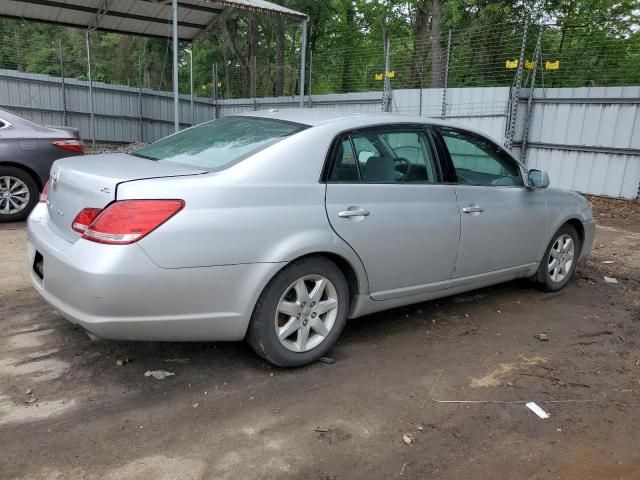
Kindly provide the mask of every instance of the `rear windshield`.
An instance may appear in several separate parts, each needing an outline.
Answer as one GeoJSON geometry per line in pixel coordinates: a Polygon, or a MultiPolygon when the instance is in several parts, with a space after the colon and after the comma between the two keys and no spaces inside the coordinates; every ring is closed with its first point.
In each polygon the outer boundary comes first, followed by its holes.
{"type": "Polygon", "coordinates": [[[252,117],[236,116],[238,117],[226,117],[201,124],[170,136],[135,151],[132,155],[156,161],[158,160],[169,161],[210,170],[218,170],[223,169],[289,136],[307,128],[307,126],[299,124],[277,120],[252,117]]]}

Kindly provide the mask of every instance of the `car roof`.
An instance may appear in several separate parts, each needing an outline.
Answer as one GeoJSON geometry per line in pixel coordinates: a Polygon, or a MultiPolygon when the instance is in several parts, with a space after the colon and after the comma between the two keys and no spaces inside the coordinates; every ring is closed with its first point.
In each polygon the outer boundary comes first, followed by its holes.
{"type": "Polygon", "coordinates": [[[371,123],[373,124],[398,122],[405,123],[432,123],[430,118],[379,112],[348,112],[337,110],[318,108],[284,108],[282,109],[274,108],[266,110],[247,112],[239,114],[239,115],[263,118],[270,118],[302,124],[310,126],[317,126],[325,124],[349,121],[356,123],[371,123]]]}
{"type": "Polygon", "coordinates": [[[426,124],[458,128],[475,133],[500,145],[499,141],[491,136],[477,129],[438,118],[382,112],[349,112],[320,108],[276,108],[267,110],[245,112],[234,115],[262,118],[271,118],[277,120],[292,122],[313,127],[323,125],[334,124],[337,131],[361,128],[378,125],[406,123],[413,124],[426,124]]]}

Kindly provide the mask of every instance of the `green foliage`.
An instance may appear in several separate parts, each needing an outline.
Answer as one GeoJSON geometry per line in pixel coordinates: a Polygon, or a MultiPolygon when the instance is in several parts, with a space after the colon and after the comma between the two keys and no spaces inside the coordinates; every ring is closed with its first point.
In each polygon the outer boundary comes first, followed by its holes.
{"type": "MultiPolygon", "coordinates": [[[[375,77],[384,73],[384,37],[389,37],[393,88],[430,87],[437,79],[437,74],[449,57],[448,86],[511,85],[515,72],[505,68],[505,60],[519,58],[524,23],[529,22],[525,57],[532,60],[537,36],[541,31],[542,61],[561,61],[558,71],[539,69],[541,81],[547,86],[620,85],[640,83],[640,21],[637,0],[279,0],[282,5],[310,14],[308,63],[312,63],[310,81],[312,94],[382,89],[383,82],[375,77]],[[439,4],[442,8],[442,16],[434,15],[439,4]]],[[[214,63],[218,71],[218,95],[224,98],[248,97],[250,82],[249,29],[245,12],[225,11],[210,29],[194,45],[180,44],[179,88],[183,94],[189,91],[189,48],[193,51],[193,83],[196,96],[212,95],[214,63]]],[[[0,20],[0,68],[60,76],[83,79],[87,77],[85,35],[83,31],[42,24],[0,20]]],[[[91,34],[92,72],[95,81],[168,90],[171,86],[171,39],[152,39],[95,32],[91,34]]],[[[256,90],[258,96],[295,95],[298,90],[301,30],[297,24],[268,15],[258,15],[258,54],[256,60],[256,90]]]]}

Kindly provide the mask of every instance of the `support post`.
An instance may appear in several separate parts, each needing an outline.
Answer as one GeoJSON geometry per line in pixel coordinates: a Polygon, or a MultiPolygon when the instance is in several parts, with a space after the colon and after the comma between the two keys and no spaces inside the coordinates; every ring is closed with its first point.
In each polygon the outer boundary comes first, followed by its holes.
{"type": "Polygon", "coordinates": [[[311,94],[312,96],[312,78],[313,56],[313,51],[309,51],[309,66],[308,85],[309,107],[313,106],[312,105],[311,94]]]}
{"type": "Polygon", "coordinates": [[[537,38],[534,56],[534,63],[531,80],[529,87],[529,92],[527,104],[527,109],[524,126],[522,143],[520,153],[520,161],[527,165],[526,158],[526,151],[533,106],[533,99],[538,66],[541,61],[540,55],[541,45],[542,28],[541,27],[537,38]]]}
{"type": "Polygon", "coordinates": [[[300,82],[300,107],[303,108],[304,106],[305,84],[306,55],[307,43],[307,28],[308,20],[305,18],[302,22],[301,50],[300,82]]]}
{"type": "Polygon", "coordinates": [[[173,51],[172,63],[173,65],[173,84],[174,106],[174,131],[177,132],[180,130],[179,108],[180,110],[179,101],[178,67],[178,0],[172,0],[172,29],[173,51]]]}
{"type": "Polygon", "coordinates": [[[92,77],[91,63],[90,40],[90,33],[87,29],[85,36],[86,42],[87,64],[88,81],[89,85],[88,96],[90,115],[90,135],[91,139],[92,149],[95,149],[95,139],[94,104],[93,96],[92,77]]]}
{"type": "Polygon", "coordinates": [[[193,79],[193,43],[189,52],[190,54],[190,106],[191,126],[194,126],[195,122],[194,100],[193,79]]]}
{"type": "Polygon", "coordinates": [[[507,149],[511,150],[516,127],[516,120],[519,101],[519,94],[521,86],[524,63],[528,25],[529,21],[527,18],[523,30],[523,34],[520,54],[519,61],[513,88],[511,94],[511,100],[510,111],[508,119],[508,127],[504,144],[507,149]]]}
{"type": "Polygon", "coordinates": [[[258,110],[257,101],[257,57],[253,56],[250,61],[251,63],[251,68],[254,73],[251,77],[250,82],[250,91],[253,108],[254,112],[258,110]]]}
{"type": "Polygon", "coordinates": [[[63,118],[63,125],[66,126],[68,125],[68,120],[66,98],[66,90],[65,79],[64,64],[63,51],[61,39],[59,39],[59,52],[61,85],[61,95],[63,118]]]}
{"type": "Polygon", "coordinates": [[[215,61],[212,66],[212,70],[213,86],[212,92],[214,103],[214,118],[219,118],[218,89],[217,91],[218,77],[217,64],[215,61]]]}
{"type": "Polygon", "coordinates": [[[391,93],[389,73],[390,69],[390,49],[388,33],[385,30],[384,39],[384,51],[385,63],[384,80],[383,103],[383,111],[388,113],[391,109],[391,98],[390,100],[391,93]]]}
{"type": "Polygon", "coordinates": [[[448,80],[450,62],[451,42],[451,30],[449,29],[448,35],[448,39],[446,55],[445,74],[443,88],[442,103],[441,118],[446,119],[447,96],[448,80]]]}
{"type": "Polygon", "coordinates": [[[139,77],[138,100],[138,140],[141,144],[144,142],[143,109],[142,92],[144,81],[144,75],[142,65],[142,51],[139,55],[139,77]]]}

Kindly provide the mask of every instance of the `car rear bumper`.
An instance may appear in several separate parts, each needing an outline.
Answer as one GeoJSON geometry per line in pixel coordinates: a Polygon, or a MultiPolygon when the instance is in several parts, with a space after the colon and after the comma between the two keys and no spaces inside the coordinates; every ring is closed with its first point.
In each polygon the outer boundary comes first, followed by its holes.
{"type": "Polygon", "coordinates": [[[166,269],[156,266],[138,245],[104,245],[80,239],[72,243],[65,240],[49,225],[47,209],[39,205],[28,220],[28,255],[32,284],[41,296],[68,320],[81,326],[96,336],[108,339],[158,341],[216,341],[239,340],[244,337],[253,308],[258,296],[268,281],[283,265],[278,263],[261,263],[189,268],[166,269]],[[33,267],[36,251],[43,256],[43,278],[38,277],[33,267]]]}

